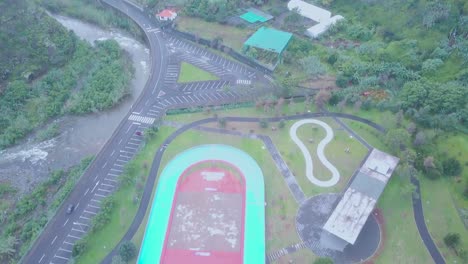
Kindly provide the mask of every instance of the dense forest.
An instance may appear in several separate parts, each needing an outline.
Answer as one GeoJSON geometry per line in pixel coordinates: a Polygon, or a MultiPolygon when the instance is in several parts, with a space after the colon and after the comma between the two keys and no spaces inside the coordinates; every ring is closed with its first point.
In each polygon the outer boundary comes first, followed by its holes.
{"type": "Polygon", "coordinates": [[[0,35],[0,149],[14,144],[34,129],[52,118],[68,113],[80,114],[97,111],[111,107],[128,93],[127,88],[131,78],[132,70],[127,57],[121,50],[117,43],[111,40],[96,43],[95,47],[81,40],[73,32],[68,31],[32,1],[26,0],[17,1],[9,0],[0,3],[1,16],[0,35]]]}

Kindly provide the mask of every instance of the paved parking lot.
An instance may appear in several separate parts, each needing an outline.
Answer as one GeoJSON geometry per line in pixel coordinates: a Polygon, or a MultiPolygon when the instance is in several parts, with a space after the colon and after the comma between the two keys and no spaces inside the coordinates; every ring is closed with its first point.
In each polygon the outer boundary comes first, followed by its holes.
{"type": "Polygon", "coordinates": [[[196,45],[185,40],[180,39],[173,36],[169,36],[167,42],[169,47],[174,49],[178,52],[180,57],[187,61],[196,65],[202,68],[207,64],[210,65],[219,71],[225,74],[233,73],[237,75],[238,74],[245,76],[245,78],[253,78],[256,74],[254,70],[249,67],[209,51],[207,48],[202,48],[196,45]]]}
{"type": "Polygon", "coordinates": [[[185,93],[186,92],[195,92],[208,90],[215,91],[220,90],[229,85],[229,81],[225,80],[220,80],[222,81],[214,81],[196,82],[185,84],[178,85],[178,90],[185,93]]]}

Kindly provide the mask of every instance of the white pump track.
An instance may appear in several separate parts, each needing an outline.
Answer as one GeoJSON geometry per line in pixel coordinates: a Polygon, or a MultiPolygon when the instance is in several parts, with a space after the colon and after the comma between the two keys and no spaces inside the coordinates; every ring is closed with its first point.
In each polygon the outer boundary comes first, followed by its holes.
{"type": "Polygon", "coordinates": [[[306,175],[309,180],[314,184],[321,187],[331,187],[338,183],[340,178],[340,174],[336,167],[331,164],[326,157],[324,153],[324,150],[327,145],[333,138],[334,134],[332,128],[326,123],[316,119],[305,119],[297,122],[292,125],[290,129],[290,136],[293,141],[300,149],[305,159],[306,167],[306,175]],[[319,142],[317,149],[317,154],[318,158],[322,163],[332,174],[331,179],[327,180],[320,180],[315,177],[313,171],[313,164],[311,155],[307,148],[302,141],[298,138],[297,133],[297,129],[305,124],[316,124],[324,128],[326,132],[326,137],[319,142]]]}

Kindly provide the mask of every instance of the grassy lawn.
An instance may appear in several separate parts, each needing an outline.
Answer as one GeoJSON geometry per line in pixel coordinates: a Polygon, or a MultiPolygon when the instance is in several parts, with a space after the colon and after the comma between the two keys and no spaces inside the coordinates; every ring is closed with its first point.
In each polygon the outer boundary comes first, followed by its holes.
{"type": "Polygon", "coordinates": [[[192,33],[197,34],[201,37],[207,39],[214,39],[218,37],[222,38],[225,45],[239,51],[241,50],[244,42],[253,31],[254,30],[248,29],[243,29],[226,25],[222,25],[217,23],[210,23],[205,21],[201,19],[188,17],[184,16],[179,16],[177,19],[178,30],[192,33]]]}
{"type": "Polygon", "coordinates": [[[178,80],[179,83],[193,82],[202,81],[218,80],[219,78],[212,74],[193,65],[186,62],[182,62],[181,64],[181,68],[178,80]]]}
{"type": "MultiPolygon", "coordinates": [[[[297,234],[294,222],[298,207],[288,189],[282,177],[274,164],[272,159],[268,152],[262,148],[263,144],[261,141],[236,137],[190,130],[186,132],[173,141],[167,148],[162,160],[160,171],[167,163],[171,159],[177,154],[191,147],[202,144],[208,144],[212,143],[225,144],[229,141],[229,145],[242,149],[254,158],[260,166],[263,172],[265,179],[266,203],[267,201],[266,214],[266,242],[267,252],[272,252],[286,246],[300,242],[300,238],[297,234]]],[[[145,219],[133,239],[138,248],[141,244],[148,218],[148,209],[145,219]]],[[[313,254],[304,249],[302,252],[290,256],[296,260],[305,259],[309,257],[313,257],[313,254]]]]}
{"type": "MultiPolygon", "coordinates": [[[[117,244],[126,232],[134,218],[139,205],[134,202],[134,198],[140,190],[131,185],[127,187],[123,187],[114,193],[115,206],[110,217],[110,222],[102,229],[89,235],[88,249],[75,263],[94,263],[98,260],[102,260],[117,244]]],[[[149,141],[139,153],[131,162],[138,168],[139,174],[134,176],[138,178],[137,182],[142,182],[146,181],[147,177],[155,152],[166,137],[174,131],[174,128],[162,127],[155,138],[149,141]]]]}
{"type": "MultiPolygon", "coordinates": [[[[344,187],[367,153],[367,149],[363,146],[354,138],[350,138],[347,132],[339,128],[339,126],[332,118],[324,118],[319,120],[324,121],[332,127],[334,131],[334,139],[329,143],[325,149],[325,155],[333,165],[337,168],[340,173],[340,180],[337,185],[329,188],[321,188],[312,184],[307,177],[305,173],[305,161],[302,153],[297,146],[291,139],[289,135],[289,128],[295,121],[288,122],[284,128],[276,132],[265,130],[266,133],[270,135],[285,161],[294,174],[299,184],[307,196],[312,196],[320,193],[329,192],[340,192],[344,187]],[[351,153],[344,153],[345,147],[350,147],[351,153]]],[[[306,124],[298,129],[298,136],[305,144],[312,156],[315,176],[320,179],[325,180],[331,178],[331,173],[319,160],[316,153],[318,144],[325,136],[325,130],[321,127],[311,124],[306,124]],[[311,143],[308,141],[311,137],[314,141],[311,143]]]]}
{"type": "Polygon", "coordinates": [[[421,239],[415,223],[412,209],[411,194],[401,194],[401,182],[397,175],[394,175],[387,186],[378,203],[378,207],[382,209],[385,220],[385,225],[387,237],[381,255],[376,259],[376,263],[431,263],[432,260],[421,239]]]}
{"type": "Polygon", "coordinates": [[[460,248],[468,249],[468,232],[460,218],[452,198],[452,194],[450,186],[450,179],[429,180],[425,177],[421,176],[420,179],[422,193],[421,194],[426,222],[429,231],[434,241],[448,263],[454,263],[461,262],[460,258],[456,256],[455,252],[446,246],[443,241],[444,236],[448,233],[456,233],[460,234],[461,242],[460,248]]]}
{"type": "Polygon", "coordinates": [[[460,248],[468,249],[468,233],[458,212],[457,207],[468,212],[468,200],[462,196],[464,182],[458,179],[468,180],[468,167],[464,164],[468,164],[468,138],[463,134],[458,133],[444,136],[436,142],[437,150],[444,156],[456,158],[464,167],[460,178],[455,177],[449,178],[444,178],[433,181],[424,177],[420,177],[424,211],[428,228],[434,240],[446,259],[448,263],[461,262],[460,258],[458,258],[452,250],[446,247],[443,241],[443,237],[449,232],[459,233],[462,241],[460,248]]]}

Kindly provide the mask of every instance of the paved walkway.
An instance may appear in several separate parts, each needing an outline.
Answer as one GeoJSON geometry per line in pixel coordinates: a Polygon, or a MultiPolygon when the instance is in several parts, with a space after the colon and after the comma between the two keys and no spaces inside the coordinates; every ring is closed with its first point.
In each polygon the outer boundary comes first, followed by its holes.
{"type": "Polygon", "coordinates": [[[419,181],[416,177],[412,176],[411,179],[411,183],[415,185],[416,188],[412,196],[413,212],[416,224],[421,237],[424,243],[432,258],[436,264],[446,264],[445,260],[435,244],[428,230],[425,222],[423,208],[421,200],[420,186],[419,181]]]}
{"type": "Polygon", "coordinates": [[[258,137],[263,140],[266,147],[273,159],[278,169],[281,173],[289,189],[297,203],[300,204],[305,201],[306,197],[300,186],[297,182],[294,176],[289,168],[282,158],[279,152],[276,148],[270,137],[262,135],[258,137]]]}
{"type": "Polygon", "coordinates": [[[330,187],[334,186],[338,182],[340,178],[340,174],[336,167],[331,164],[324,154],[324,150],[326,146],[330,143],[333,138],[334,134],[332,128],[326,123],[322,121],[315,119],[303,119],[293,124],[290,129],[290,136],[294,143],[298,146],[302,153],[304,157],[306,165],[305,169],[307,178],[314,184],[320,187],[330,187]],[[316,124],[321,126],[325,129],[326,133],[326,137],[319,142],[317,149],[317,155],[320,161],[332,174],[332,178],[328,180],[324,181],[319,179],[314,176],[313,169],[313,164],[310,152],[301,140],[297,135],[297,129],[305,124],[316,124]]]}

